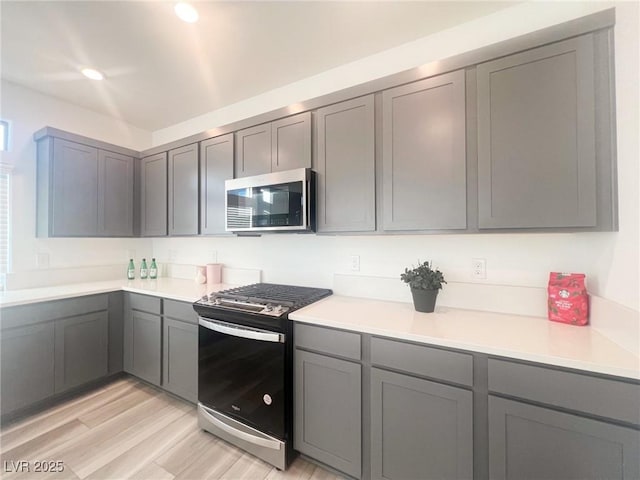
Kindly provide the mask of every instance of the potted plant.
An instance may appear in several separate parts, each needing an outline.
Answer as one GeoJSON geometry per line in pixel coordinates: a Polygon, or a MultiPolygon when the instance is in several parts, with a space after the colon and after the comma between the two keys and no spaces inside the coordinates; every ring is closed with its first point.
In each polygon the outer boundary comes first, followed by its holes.
{"type": "Polygon", "coordinates": [[[435,308],[436,297],[439,291],[446,282],[442,273],[437,269],[432,269],[430,264],[426,261],[411,269],[405,268],[405,272],[401,274],[400,279],[410,285],[415,310],[421,312],[433,312],[435,308]]]}

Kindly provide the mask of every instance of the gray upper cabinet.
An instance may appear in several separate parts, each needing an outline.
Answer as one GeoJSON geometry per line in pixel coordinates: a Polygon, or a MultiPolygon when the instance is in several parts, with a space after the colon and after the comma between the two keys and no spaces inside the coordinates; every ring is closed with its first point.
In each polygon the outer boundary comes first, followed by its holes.
{"type": "Polygon", "coordinates": [[[108,371],[108,311],[101,311],[59,320],[55,324],[55,394],[107,375],[108,371]]]}
{"type": "Polygon", "coordinates": [[[133,235],[134,161],[135,152],[119,147],[47,127],[34,135],[37,141],[37,236],[64,237],[121,237],[133,235]]]}
{"type": "Polygon", "coordinates": [[[316,127],[317,155],[316,159],[317,185],[317,232],[359,232],[374,231],[376,226],[375,217],[375,149],[374,96],[370,95],[319,109],[316,114],[316,127]]]}
{"type": "Polygon", "coordinates": [[[199,228],[199,178],[198,147],[197,143],[168,151],[168,226],[170,235],[197,235],[199,228]]]}
{"type": "Polygon", "coordinates": [[[54,394],[54,326],[52,322],[42,324],[32,325],[2,330],[0,342],[1,343],[0,376],[2,396],[2,415],[6,414],[46,398],[54,394]]]}
{"type": "Polygon", "coordinates": [[[224,184],[225,180],[233,178],[234,143],[233,134],[228,134],[200,142],[200,209],[201,215],[200,224],[201,234],[225,234],[225,188],[224,184]]]}
{"type": "Polygon", "coordinates": [[[167,228],[167,153],[163,152],[141,159],[141,180],[140,184],[141,210],[141,236],[166,236],[168,231],[167,228]]]}
{"type": "Polygon", "coordinates": [[[56,138],[53,141],[53,161],[51,165],[51,193],[50,232],[51,236],[96,236],[98,232],[98,152],[96,148],[56,138]]]}
{"type": "Polygon", "coordinates": [[[510,400],[489,396],[489,412],[490,478],[497,480],[515,480],[525,478],[553,480],[560,479],[611,479],[630,480],[640,478],[640,434],[638,430],[510,400]]]}
{"type": "Polygon", "coordinates": [[[465,73],[461,70],[384,91],[382,95],[383,111],[383,229],[387,231],[449,229],[466,229],[466,196],[465,73]]]}
{"type": "Polygon", "coordinates": [[[311,112],[305,112],[300,114],[278,120],[271,123],[271,133],[272,137],[271,146],[272,150],[271,161],[271,172],[294,169],[297,168],[311,168],[311,112]]]}
{"type": "Polygon", "coordinates": [[[278,171],[311,166],[311,112],[306,112],[242,130],[235,133],[236,156],[235,167],[235,178],[263,174],[278,171]]]}
{"type": "Polygon", "coordinates": [[[133,236],[134,186],[134,161],[132,157],[102,150],[98,150],[98,165],[99,169],[98,182],[98,234],[108,236],[133,236]]]}
{"type": "Polygon", "coordinates": [[[480,228],[596,227],[596,159],[594,85],[594,37],[590,34],[477,65],[478,145],[478,203],[480,228]]]}
{"type": "Polygon", "coordinates": [[[243,177],[268,173],[271,171],[271,124],[267,123],[236,132],[235,137],[236,149],[235,174],[235,178],[243,177]]]}

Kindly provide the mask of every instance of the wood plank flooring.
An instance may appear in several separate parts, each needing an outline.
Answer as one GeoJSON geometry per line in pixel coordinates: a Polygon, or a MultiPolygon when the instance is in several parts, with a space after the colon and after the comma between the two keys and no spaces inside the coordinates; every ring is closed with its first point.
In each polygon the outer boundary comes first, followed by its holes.
{"type": "Polygon", "coordinates": [[[5,480],[69,480],[73,479],[106,480],[134,479],[138,480],[209,479],[248,480],[337,480],[341,478],[298,457],[287,471],[283,472],[198,428],[195,407],[131,378],[127,377],[34,415],[4,426],[0,432],[0,479],[5,480]],[[36,462],[61,461],[65,470],[57,472],[36,472],[36,462]]]}

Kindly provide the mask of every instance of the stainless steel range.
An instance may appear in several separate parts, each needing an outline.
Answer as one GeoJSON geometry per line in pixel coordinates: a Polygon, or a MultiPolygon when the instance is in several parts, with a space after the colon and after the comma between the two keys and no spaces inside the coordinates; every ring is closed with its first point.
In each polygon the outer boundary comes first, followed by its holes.
{"type": "Polygon", "coordinates": [[[274,284],[260,283],[210,294],[195,302],[193,306],[199,317],[198,419],[200,427],[284,470],[293,458],[293,329],[288,317],[289,313],[332,294],[332,290],[274,284]]]}

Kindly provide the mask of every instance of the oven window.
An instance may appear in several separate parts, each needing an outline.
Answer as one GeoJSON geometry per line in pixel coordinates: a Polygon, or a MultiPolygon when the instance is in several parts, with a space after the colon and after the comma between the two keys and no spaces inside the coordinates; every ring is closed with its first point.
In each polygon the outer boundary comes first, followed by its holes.
{"type": "Polygon", "coordinates": [[[303,225],[303,207],[302,203],[303,181],[266,186],[246,188],[227,191],[227,228],[232,229],[258,227],[294,227],[303,225]]]}
{"type": "Polygon", "coordinates": [[[285,365],[285,343],[269,342],[237,337],[213,331],[203,326],[199,326],[199,348],[198,391],[199,402],[210,408],[236,419],[261,431],[282,439],[285,431],[284,421],[285,399],[284,387],[285,365]]]}

